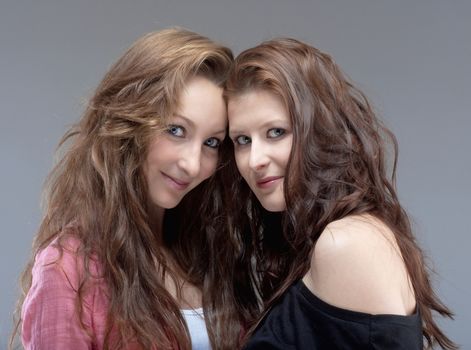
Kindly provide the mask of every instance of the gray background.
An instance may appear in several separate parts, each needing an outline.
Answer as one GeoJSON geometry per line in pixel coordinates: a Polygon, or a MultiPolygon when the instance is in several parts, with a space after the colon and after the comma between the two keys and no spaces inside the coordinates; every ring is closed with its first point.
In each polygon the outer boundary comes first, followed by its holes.
{"type": "Polygon", "coordinates": [[[11,314],[18,291],[17,278],[29,255],[32,237],[37,229],[41,215],[39,204],[42,183],[52,164],[55,146],[67,127],[79,118],[83,104],[112,62],[138,37],[147,32],[177,25],[186,27],[229,45],[237,52],[272,36],[292,36],[308,42],[332,54],[347,73],[370,98],[386,122],[398,137],[400,148],[398,186],[401,199],[414,221],[415,231],[437,274],[433,278],[438,294],[456,313],[456,321],[439,320],[446,332],[466,349],[471,349],[470,264],[470,203],[471,139],[468,135],[470,130],[471,90],[471,3],[467,1],[409,0],[360,0],[288,1],[274,0],[140,1],[118,0],[94,1],[29,1],[0,1],[0,99],[1,117],[0,140],[1,169],[0,178],[0,210],[2,229],[0,244],[0,348],[4,349],[11,326],[11,314]]]}

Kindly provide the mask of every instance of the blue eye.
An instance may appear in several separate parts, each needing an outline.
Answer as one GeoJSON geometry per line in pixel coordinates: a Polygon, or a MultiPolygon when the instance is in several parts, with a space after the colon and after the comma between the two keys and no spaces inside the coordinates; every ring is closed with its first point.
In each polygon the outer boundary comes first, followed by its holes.
{"type": "Polygon", "coordinates": [[[235,143],[239,145],[245,145],[250,143],[251,142],[251,138],[247,136],[243,135],[242,135],[235,138],[235,143]]]}
{"type": "Polygon", "coordinates": [[[269,130],[268,129],[267,136],[269,138],[276,138],[281,136],[285,134],[286,130],[281,128],[273,128],[269,130]]]}
{"type": "Polygon", "coordinates": [[[209,139],[205,140],[204,145],[209,147],[212,148],[218,148],[221,142],[218,138],[213,137],[211,138],[207,138],[209,139]]]}
{"type": "Polygon", "coordinates": [[[172,135],[178,137],[183,137],[185,129],[183,127],[176,125],[169,125],[167,128],[167,132],[172,135]]]}

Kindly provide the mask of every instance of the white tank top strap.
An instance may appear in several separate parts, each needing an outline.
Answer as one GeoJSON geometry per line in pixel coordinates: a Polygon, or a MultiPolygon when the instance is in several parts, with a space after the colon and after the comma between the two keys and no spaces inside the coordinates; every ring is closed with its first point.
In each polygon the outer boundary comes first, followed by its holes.
{"type": "Polygon", "coordinates": [[[202,307],[194,309],[182,309],[180,310],[185,320],[190,334],[192,345],[192,350],[211,350],[211,348],[208,335],[204,318],[204,312],[202,307]]]}

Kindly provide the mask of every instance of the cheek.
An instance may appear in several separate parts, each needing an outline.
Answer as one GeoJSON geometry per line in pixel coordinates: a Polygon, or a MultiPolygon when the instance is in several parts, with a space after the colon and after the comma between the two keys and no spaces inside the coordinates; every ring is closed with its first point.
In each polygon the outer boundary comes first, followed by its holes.
{"type": "Polygon", "coordinates": [[[158,171],[158,169],[162,167],[166,162],[165,158],[164,160],[157,152],[148,155],[143,167],[145,176],[148,181],[152,179],[158,171]]]}
{"type": "Polygon", "coordinates": [[[253,184],[250,179],[250,170],[249,161],[250,153],[248,152],[241,152],[240,154],[236,153],[235,156],[236,163],[238,170],[240,174],[247,184],[252,191],[256,191],[256,188],[254,188],[253,184]]]}
{"type": "Polygon", "coordinates": [[[283,168],[286,168],[287,165],[289,160],[292,146],[292,137],[290,137],[285,140],[286,141],[282,148],[278,150],[280,157],[280,163],[282,164],[283,168]]]}
{"type": "Polygon", "coordinates": [[[159,166],[166,163],[171,160],[175,153],[174,147],[167,141],[165,137],[155,137],[148,150],[147,156],[145,162],[145,168],[147,168],[147,171],[156,166],[159,166]]]}
{"type": "Polygon", "coordinates": [[[146,181],[149,182],[149,179],[152,175],[153,170],[155,162],[155,161],[151,155],[147,155],[147,157],[143,165],[143,171],[146,181]]]}
{"type": "Polygon", "coordinates": [[[245,179],[248,168],[248,155],[245,154],[240,152],[235,152],[235,159],[237,167],[241,175],[242,175],[245,179]]]}
{"type": "Polygon", "coordinates": [[[201,165],[201,181],[205,180],[211,176],[215,173],[218,161],[218,156],[216,155],[211,155],[208,157],[203,159],[201,165]]]}

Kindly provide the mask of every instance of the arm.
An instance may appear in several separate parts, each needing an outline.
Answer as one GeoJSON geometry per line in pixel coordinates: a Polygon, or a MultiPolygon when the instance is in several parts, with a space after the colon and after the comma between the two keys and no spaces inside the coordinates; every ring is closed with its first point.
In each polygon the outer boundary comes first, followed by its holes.
{"type": "MultiPolygon", "coordinates": [[[[45,349],[49,350],[60,349],[75,349],[79,350],[92,348],[91,336],[82,328],[76,308],[78,280],[77,261],[74,254],[65,250],[63,256],[58,260],[58,250],[52,246],[48,246],[37,255],[32,272],[32,284],[23,305],[22,312],[22,341],[25,349],[45,349]]],[[[84,322],[89,326],[90,306],[84,304],[84,322]]]]}

